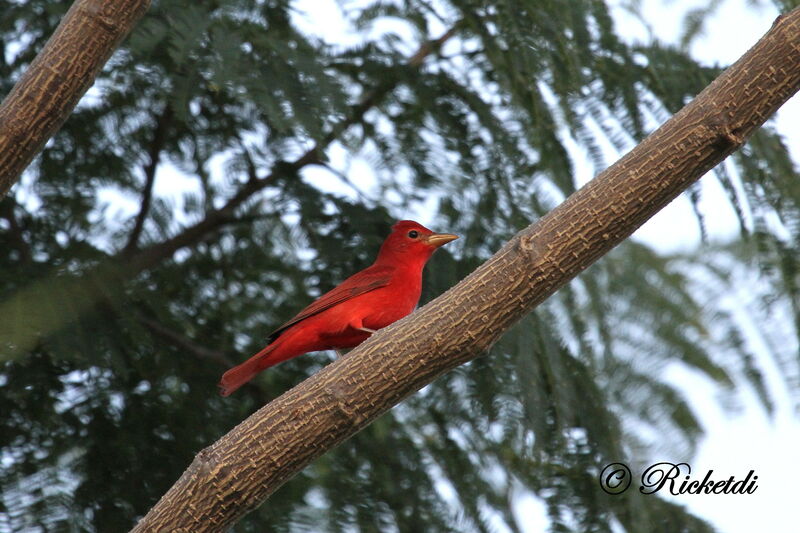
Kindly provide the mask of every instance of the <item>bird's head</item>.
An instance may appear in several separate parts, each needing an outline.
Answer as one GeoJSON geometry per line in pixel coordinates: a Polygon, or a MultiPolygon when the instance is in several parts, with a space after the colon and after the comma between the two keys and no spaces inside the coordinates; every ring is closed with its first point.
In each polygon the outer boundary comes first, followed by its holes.
{"type": "Polygon", "coordinates": [[[378,256],[378,262],[385,261],[397,262],[420,261],[424,264],[434,251],[441,246],[458,238],[456,234],[436,233],[414,221],[403,220],[394,224],[392,232],[383,243],[378,256]]]}

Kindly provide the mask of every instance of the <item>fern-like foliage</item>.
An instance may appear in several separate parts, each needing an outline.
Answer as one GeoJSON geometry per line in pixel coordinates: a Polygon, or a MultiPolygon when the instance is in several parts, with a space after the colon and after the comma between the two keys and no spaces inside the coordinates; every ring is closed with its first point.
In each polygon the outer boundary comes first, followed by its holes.
{"type": "MultiPolygon", "coordinates": [[[[521,228],[550,210],[579,186],[578,157],[598,172],[700,92],[724,67],[699,65],[682,46],[623,39],[606,1],[513,1],[325,3],[349,30],[339,43],[308,23],[302,5],[280,0],[158,0],[106,67],[94,87],[0,208],[0,435],[0,531],[126,531],[173,482],[196,453],[258,407],[322,367],[330,356],[321,354],[294,359],[263,375],[231,400],[218,398],[213,387],[224,369],[263,346],[267,334],[317,295],[370,263],[393,220],[420,213],[435,229],[459,233],[463,238],[435,255],[426,271],[425,302],[463,278],[521,228]],[[441,47],[424,44],[452,31],[441,47]]],[[[718,179],[740,221],[741,243],[705,244],[695,252],[665,256],[634,240],[623,244],[509,331],[484,357],[441,378],[309,467],[234,527],[236,531],[524,531],[521,500],[533,494],[542,501],[553,531],[712,531],[709,525],[662,498],[606,495],[595,481],[600,468],[613,460],[645,465],[656,457],[690,458],[703,431],[695,411],[668,372],[679,367],[714,383],[729,401],[741,387],[753,387],[767,410],[773,403],[745,317],[760,325],[764,342],[797,393],[797,336],[800,329],[800,179],[782,138],[768,125],[707,179],[718,179]],[[749,299],[728,297],[749,286],[749,299]]],[[[66,8],[64,1],[11,2],[0,14],[0,87],[5,94],[48,37],[66,8]]],[[[683,45],[694,39],[718,2],[690,14],[683,45]]],[[[702,223],[699,188],[689,194],[702,223]]]]}

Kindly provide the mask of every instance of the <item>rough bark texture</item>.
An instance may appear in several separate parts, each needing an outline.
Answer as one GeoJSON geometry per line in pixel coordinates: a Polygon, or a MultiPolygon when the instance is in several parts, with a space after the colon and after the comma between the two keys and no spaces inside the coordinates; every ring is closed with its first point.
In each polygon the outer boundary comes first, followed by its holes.
{"type": "Polygon", "coordinates": [[[317,457],[369,424],[372,420],[443,373],[483,353],[512,324],[625,238],[688,186],[741,145],[743,141],[800,88],[800,8],[778,19],[764,38],[693,101],[628,154],[538,222],[521,231],[494,256],[456,286],[415,313],[372,336],[368,341],[256,412],[213,445],[200,452],[181,477],[133,531],[203,532],[224,530],[317,457]]]}
{"type": "Polygon", "coordinates": [[[23,171],[48,140],[61,126],[117,46],[148,8],[151,0],[77,0],[68,11],[55,32],[0,106],[0,198],[4,197],[23,171]]]}

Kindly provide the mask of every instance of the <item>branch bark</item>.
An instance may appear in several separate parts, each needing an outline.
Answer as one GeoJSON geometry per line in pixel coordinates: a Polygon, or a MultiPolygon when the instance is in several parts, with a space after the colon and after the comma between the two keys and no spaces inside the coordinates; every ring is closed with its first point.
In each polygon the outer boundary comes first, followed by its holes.
{"type": "Polygon", "coordinates": [[[171,531],[196,532],[223,531],[313,460],[358,431],[387,410],[440,375],[484,353],[507,328],[625,238],[692,183],[742,145],[743,141],[800,88],[800,8],[780,18],[760,41],[689,104],[625,156],[536,223],[521,231],[490,259],[453,288],[412,315],[376,333],[362,345],[265,406],[199,454],[177,482],[132,531],[139,532],[171,531]]]}
{"type": "Polygon", "coordinates": [[[54,33],[0,106],[0,198],[4,197],[23,171],[52,135],[59,129],[115,49],[149,7],[150,0],[77,0],[68,11],[54,33]]]}

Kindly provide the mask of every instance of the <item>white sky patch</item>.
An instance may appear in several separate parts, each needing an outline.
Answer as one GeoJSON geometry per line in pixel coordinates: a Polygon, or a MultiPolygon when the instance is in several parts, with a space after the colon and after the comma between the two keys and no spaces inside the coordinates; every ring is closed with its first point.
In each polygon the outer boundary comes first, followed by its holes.
{"type": "Polygon", "coordinates": [[[524,531],[529,532],[542,532],[547,531],[550,525],[550,521],[547,512],[546,506],[543,500],[533,495],[526,487],[521,486],[512,494],[512,511],[519,524],[524,525],[524,531]]]}
{"type": "MultiPolygon", "coordinates": [[[[702,479],[709,470],[713,470],[712,479],[725,480],[732,476],[737,480],[744,479],[751,469],[758,477],[758,488],[754,494],[738,495],[682,495],[669,498],[711,522],[722,532],[768,531],[789,532],[800,517],[795,501],[794,479],[800,474],[800,464],[795,459],[800,430],[795,409],[796,400],[785,384],[796,379],[796,369],[789,374],[781,366],[781,361],[788,361],[794,370],[798,346],[796,337],[785,338],[785,332],[790,331],[792,318],[786,301],[767,310],[762,307],[763,290],[768,288],[756,271],[735,267],[730,285],[735,288],[728,293],[720,295],[720,307],[730,312],[743,331],[748,350],[756,355],[756,363],[761,371],[773,405],[774,413],[770,419],[752,386],[738,379],[737,395],[728,403],[720,401],[719,390],[707,377],[678,363],[671,364],[665,371],[665,380],[682,390],[705,430],[697,455],[690,462],[693,479],[702,479]],[[765,354],[771,351],[775,353],[774,359],[765,354]]],[[[695,279],[698,291],[708,287],[715,293],[713,280],[695,279]]],[[[667,461],[678,462],[681,458],[663,458],[667,461]]]]}
{"type": "MultiPolygon", "coordinates": [[[[141,205],[141,194],[128,191],[121,191],[117,186],[104,186],[96,189],[97,206],[89,215],[90,220],[98,223],[102,219],[107,226],[108,233],[94,236],[90,239],[93,245],[110,253],[115,251],[110,249],[108,235],[121,229],[126,225],[132,225],[132,218],[139,212],[141,205]]],[[[184,194],[201,194],[198,179],[183,172],[169,162],[164,161],[157,167],[153,188],[153,200],[162,199],[172,204],[173,231],[177,232],[179,228],[197,221],[187,216],[184,207],[184,194]]],[[[23,194],[24,185],[18,187],[17,197],[39,200],[33,195],[23,194]]]]}
{"type": "MultiPolygon", "coordinates": [[[[199,181],[196,176],[188,175],[172,164],[168,162],[162,161],[157,170],[155,178],[153,192],[156,197],[172,198],[177,201],[183,197],[186,193],[202,194],[199,181]]],[[[221,175],[221,170],[216,167],[212,167],[211,176],[215,175],[218,170],[221,175]]],[[[175,216],[179,218],[183,211],[182,209],[176,209],[175,216]]],[[[216,160],[212,157],[210,164],[216,160]]]]}
{"type": "Polygon", "coordinates": [[[800,440],[800,426],[793,411],[792,402],[775,366],[762,357],[759,361],[767,374],[771,392],[776,403],[776,410],[772,420],[767,417],[755,395],[746,387],[740,388],[743,411],[733,416],[725,410],[716,396],[716,388],[698,374],[676,367],[667,370],[668,380],[673,383],[679,383],[692,407],[700,417],[706,432],[698,453],[690,462],[693,479],[702,479],[708,470],[713,470],[712,479],[724,480],[732,476],[737,480],[744,479],[751,469],[758,477],[758,488],[753,494],[685,495],[670,497],[664,491],[658,492],[673,501],[687,506],[691,512],[711,522],[724,533],[763,531],[790,533],[795,531],[800,515],[796,501],[794,482],[800,475],[800,464],[797,460],[797,444],[800,440]]]}
{"type": "MultiPolygon", "coordinates": [[[[693,250],[700,244],[701,238],[700,226],[689,199],[684,193],[657,213],[631,237],[637,241],[645,243],[664,254],[693,250]]],[[[699,208],[702,215],[709,240],[725,242],[737,237],[741,233],[737,217],[720,184],[711,172],[700,180],[699,184],[701,188],[699,208]]]]}
{"type": "Polygon", "coordinates": [[[362,194],[373,200],[377,199],[376,178],[374,168],[363,157],[350,155],[339,143],[335,142],[331,144],[326,152],[329,168],[317,165],[309,165],[300,170],[301,176],[316,188],[324,192],[348,198],[354,201],[360,199],[362,194]]]}
{"type": "MultiPolygon", "coordinates": [[[[685,495],[673,497],[673,501],[687,506],[690,511],[712,523],[722,533],[750,533],[754,531],[795,532],[800,519],[800,508],[796,503],[794,481],[800,477],[800,464],[797,460],[797,444],[800,440],[800,422],[780,368],[759,343],[760,333],[755,329],[747,338],[756,355],[756,363],[764,374],[776,408],[771,419],[754,393],[747,385],[739,389],[740,411],[733,414],[721,406],[715,385],[698,374],[675,365],[667,370],[667,380],[682,389],[706,431],[695,458],[690,462],[693,476],[704,476],[708,470],[713,470],[717,479],[743,479],[752,468],[759,477],[757,492],[746,495],[685,495]]],[[[727,0],[709,21],[704,35],[691,46],[691,55],[707,65],[726,65],[735,61],[769,30],[778,12],[771,8],[758,9],[745,0],[727,0]]],[[[683,194],[645,224],[634,236],[664,252],[692,249],[699,244],[699,229],[688,198],[683,194]]],[[[699,180],[702,188],[700,205],[710,240],[728,240],[739,235],[739,223],[718,181],[711,175],[699,180]]],[[[645,17],[658,37],[665,42],[676,42],[681,31],[681,17],[690,6],[688,2],[675,3],[658,0],[642,0],[645,17]]],[[[785,137],[795,162],[800,161],[800,99],[796,96],[781,108],[771,122],[785,137]]],[[[620,33],[633,41],[648,41],[648,31],[634,18],[618,8],[614,14],[620,33]]],[[[745,284],[739,288],[747,294],[749,286],[745,284]]],[[[705,5],[703,1],[691,3],[695,6],[705,5]]],[[[796,339],[786,339],[791,346],[796,339]]],[[[784,331],[792,332],[788,323],[784,331]]]]}
{"type": "Polygon", "coordinates": [[[292,21],[303,33],[319,36],[326,43],[345,47],[354,46],[363,41],[363,37],[358,34],[352,24],[346,18],[338,2],[328,1],[321,2],[317,0],[297,0],[291,4],[295,11],[295,15],[292,21]]]}

